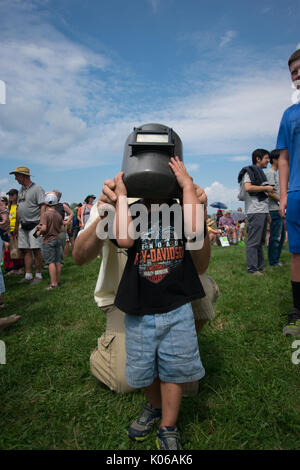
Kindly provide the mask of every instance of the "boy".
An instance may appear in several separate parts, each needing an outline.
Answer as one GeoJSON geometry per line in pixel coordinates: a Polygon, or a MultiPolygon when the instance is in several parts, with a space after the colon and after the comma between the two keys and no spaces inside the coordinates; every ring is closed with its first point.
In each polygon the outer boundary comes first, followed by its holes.
{"type": "MultiPolygon", "coordinates": [[[[291,278],[293,301],[293,307],[288,316],[287,324],[283,329],[284,336],[296,336],[300,335],[300,222],[300,131],[300,102],[288,107],[284,113],[281,121],[277,139],[276,149],[280,150],[279,167],[280,191],[280,203],[279,210],[282,218],[286,217],[286,222],[288,237],[289,249],[292,255],[291,262],[291,278]]],[[[298,92],[300,87],[300,48],[289,57],[288,63],[291,79],[298,92]]]]}
{"type": "MultiPolygon", "coordinates": [[[[162,450],[176,450],[181,448],[181,439],[176,425],[182,394],[183,383],[196,381],[203,377],[205,373],[200,358],[191,301],[205,295],[189,252],[186,251],[183,238],[176,238],[173,220],[166,228],[159,221],[159,228],[148,224],[148,233],[140,233],[140,237],[136,241],[130,236],[129,229],[132,219],[128,211],[127,192],[120,173],[116,183],[116,241],[119,247],[128,249],[128,258],[115,300],[115,305],[125,313],[126,337],[126,380],[131,387],[144,389],[147,400],[140,415],[129,427],[128,434],[130,438],[137,441],[145,439],[151,432],[155,424],[161,419],[160,427],[157,433],[157,445],[162,450]],[[167,239],[161,236],[165,228],[169,230],[167,239]]],[[[183,207],[185,233],[196,234],[196,211],[199,201],[196,195],[192,179],[188,174],[182,162],[177,158],[171,158],[169,163],[183,192],[183,207]],[[192,208],[192,214],[186,210],[187,204],[192,208]]],[[[151,219],[151,201],[145,200],[148,211],[148,223],[151,219]]]]}
{"type": "Polygon", "coordinates": [[[270,169],[265,173],[269,184],[274,187],[274,192],[269,195],[269,213],[271,218],[270,227],[270,235],[268,247],[268,257],[270,266],[281,267],[280,257],[285,238],[285,230],[283,220],[280,215],[279,209],[280,199],[280,191],[278,169],[279,160],[280,154],[279,150],[273,149],[270,154],[270,161],[271,165],[270,169]]]}
{"type": "Polygon", "coordinates": [[[45,197],[46,211],[41,217],[40,224],[35,236],[43,235],[43,239],[42,252],[45,263],[48,264],[50,279],[50,285],[46,286],[46,290],[51,290],[56,288],[59,286],[61,270],[60,257],[61,243],[59,236],[63,229],[63,220],[60,214],[56,211],[54,206],[58,203],[57,196],[53,193],[48,193],[45,197]]]}

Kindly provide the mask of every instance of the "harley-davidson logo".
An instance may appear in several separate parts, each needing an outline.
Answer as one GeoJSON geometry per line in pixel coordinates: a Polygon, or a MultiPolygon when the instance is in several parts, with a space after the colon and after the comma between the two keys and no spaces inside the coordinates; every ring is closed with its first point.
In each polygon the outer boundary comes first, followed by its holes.
{"type": "Polygon", "coordinates": [[[168,274],[169,274],[169,267],[164,266],[166,265],[154,264],[156,265],[146,266],[145,269],[142,269],[142,276],[146,278],[148,280],[154,283],[158,283],[159,282],[168,274]]]}

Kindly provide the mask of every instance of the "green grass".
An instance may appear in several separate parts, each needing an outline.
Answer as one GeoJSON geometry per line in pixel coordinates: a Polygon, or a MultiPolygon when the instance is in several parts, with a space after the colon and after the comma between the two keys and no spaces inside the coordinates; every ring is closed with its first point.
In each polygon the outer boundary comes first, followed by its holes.
{"type": "MultiPolygon", "coordinates": [[[[48,282],[48,275],[45,270],[43,283],[35,286],[18,285],[16,279],[5,277],[6,289],[5,300],[7,307],[5,314],[22,314],[22,321],[0,333],[0,339],[6,343],[7,365],[0,365],[0,449],[155,449],[155,434],[142,443],[136,444],[127,438],[126,427],[137,415],[144,400],[142,391],[121,395],[111,392],[91,375],[89,369],[89,357],[105,327],[105,316],[94,303],[93,294],[99,267],[99,259],[84,267],[77,267],[70,256],[63,270],[61,289],[49,292],[44,290],[48,282]]],[[[183,399],[178,425],[181,431],[185,449],[300,449],[300,443],[300,366],[291,362],[293,338],[286,338],[281,334],[285,319],[279,315],[288,311],[292,304],[289,269],[290,257],[287,248],[282,253],[283,268],[267,268],[263,277],[254,277],[246,273],[244,247],[213,247],[209,273],[218,283],[221,295],[215,305],[218,316],[199,334],[199,347],[206,374],[200,385],[199,394],[195,397],[183,399]]]]}

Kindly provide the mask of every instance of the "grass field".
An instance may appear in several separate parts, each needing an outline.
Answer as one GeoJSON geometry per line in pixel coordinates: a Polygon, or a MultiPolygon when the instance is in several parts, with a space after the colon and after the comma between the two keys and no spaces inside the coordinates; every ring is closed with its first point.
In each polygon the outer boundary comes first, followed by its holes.
{"type": "MultiPolygon", "coordinates": [[[[62,287],[54,291],[45,291],[49,276],[45,270],[43,283],[35,286],[18,285],[16,279],[5,277],[6,289],[5,300],[7,307],[5,314],[22,314],[22,320],[10,328],[0,332],[0,340],[5,342],[7,363],[0,366],[0,449],[155,449],[155,433],[143,443],[135,444],[127,438],[126,427],[137,415],[144,400],[142,391],[121,395],[111,392],[91,375],[89,369],[89,357],[105,327],[105,316],[94,303],[93,292],[99,268],[99,259],[83,267],[76,266],[72,257],[68,257],[62,273],[62,287]]],[[[292,305],[289,269],[290,256],[286,247],[281,257],[285,267],[272,269],[267,266],[263,277],[253,277],[245,272],[245,247],[213,247],[209,274],[217,281],[221,294],[215,305],[218,316],[199,334],[199,348],[206,371],[197,396],[183,399],[178,425],[182,434],[184,449],[300,449],[300,366],[292,363],[294,338],[285,338],[282,334],[282,327],[287,319],[279,315],[288,311],[292,305]]]]}

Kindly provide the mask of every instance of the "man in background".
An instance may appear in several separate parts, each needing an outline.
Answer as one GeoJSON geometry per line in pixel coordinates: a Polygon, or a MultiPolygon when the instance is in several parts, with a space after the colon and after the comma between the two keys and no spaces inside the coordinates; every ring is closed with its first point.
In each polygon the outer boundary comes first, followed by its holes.
{"type": "Polygon", "coordinates": [[[42,281],[42,258],[41,249],[42,241],[41,237],[37,238],[33,236],[41,216],[45,210],[45,203],[44,205],[45,194],[44,190],[38,185],[31,181],[31,177],[30,170],[24,166],[18,166],[15,170],[9,173],[15,175],[16,181],[22,186],[18,196],[18,214],[16,224],[16,229],[18,232],[18,247],[24,251],[25,277],[19,282],[35,284],[42,281]],[[33,280],[33,260],[35,265],[35,277],[33,280]],[[18,231],[19,222],[22,225],[18,231]]]}

